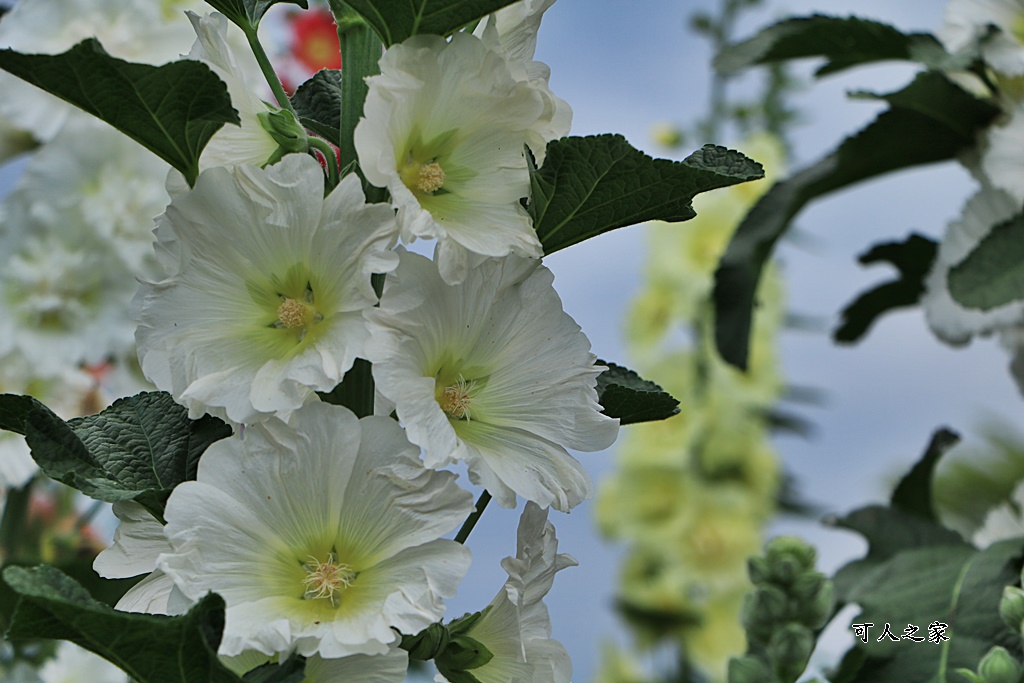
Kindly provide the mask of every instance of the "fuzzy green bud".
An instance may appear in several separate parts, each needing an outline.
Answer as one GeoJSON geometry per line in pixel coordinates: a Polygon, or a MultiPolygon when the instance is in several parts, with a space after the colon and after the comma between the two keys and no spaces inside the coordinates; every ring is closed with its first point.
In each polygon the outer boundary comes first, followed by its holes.
{"type": "Polygon", "coordinates": [[[973,683],[1020,683],[1024,668],[1004,648],[996,646],[992,648],[981,660],[976,674],[965,669],[959,669],[957,671],[973,683]]]}
{"type": "Polygon", "coordinates": [[[785,593],[778,587],[771,585],[761,585],[746,595],[741,612],[741,619],[750,639],[754,642],[766,643],[776,628],[789,621],[789,600],[785,593]]]}
{"type": "Polygon", "coordinates": [[[305,153],[308,149],[308,141],[305,129],[291,112],[284,110],[276,110],[257,114],[257,118],[264,129],[279,146],[281,155],[289,153],[305,153]]]}
{"type": "Polygon", "coordinates": [[[1005,586],[999,606],[999,612],[1001,617],[1008,627],[1020,636],[1024,622],[1024,589],[1014,586],[1005,586]]]}
{"type": "Polygon", "coordinates": [[[823,575],[816,572],[809,572],[798,577],[793,583],[789,591],[790,596],[794,601],[796,614],[794,616],[800,623],[811,628],[817,628],[823,626],[831,614],[833,607],[833,583],[823,575]]]}
{"type": "Polygon", "coordinates": [[[782,683],[792,683],[803,673],[809,660],[815,645],[815,638],[812,632],[806,627],[799,624],[791,623],[774,632],[767,647],[767,652],[773,663],[777,675],[782,683]]]}
{"type": "Polygon", "coordinates": [[[730,659],[728,665],[727,677],[728,683],[776,683],[775,677],[768,668],[761,660],[749,655],[730,659]]]}
{"type": "Polygon", "coordinates": [[[816,550],[801,539],[793,536],[782,536],[771,539],[765,546],[765,555],[770,581],[786,585],[790,584],[802,573],[813,570],[816,560],[816,550]]]}

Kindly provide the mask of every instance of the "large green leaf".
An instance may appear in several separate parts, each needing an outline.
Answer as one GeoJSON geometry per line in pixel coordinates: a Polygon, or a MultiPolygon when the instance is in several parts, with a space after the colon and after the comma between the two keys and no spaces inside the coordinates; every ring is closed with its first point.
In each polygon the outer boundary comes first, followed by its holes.
{"type": "Polygon", "coordinates": [[[256,28],[268,9],[275,4],[282,2],[297,5],[304,9],[308,8],[307,0],[206,0],[207,3],[245,31],[256,28]]]}
{"type": "Polygon", "coordinates": [[[962,680],[954,671],[961,667],[973,669],[992,645],[1001,645],[1020,657],[1020,637],[1007,628],[999,614],[998,607],[1004,586],[1018,583],[1020,574],[1022,540],[1014,539],[998,543],[980,552],[968,546],[941,546],[907,549],[875,567],[847,597],[863,609],[853,624],[875,624],[868,632],[867,642],[857,642],[855,648],[864,653],[855,680],[876,683],[956,683],[962,680]],[[918,626],[917,637],[927,638],[932,624],[941,624],[946,640],[915,642],[902,638],[907,625],[918,626]],[[885,624],[889,624],[898,642],[882,637],[885,624]]]}
{"type": "Polygon", "coordinates": [[[995,226],[964,259],[952,267],[948,275],[949,294],[964,307],[987,310],[1024,299],[1024,214],[1018,214],[1009,220],[995,226]]]}
{"type": "Polygon", "coordinates": [[[224,601],[215,594],[207,595],[185,615],[174,617],[121,612],[94,600],[82,586],[53,567],[42,566],[33,568],[9,567],[3,573],[4,580],[21,598],[14,614],[13,623],[7,634],[9,639],[40,638],[68,640],[103,657],[127,672],[136,683],[240,683],[241,679],[221,664],[217,654],[224,623],[224,601]]]}
{"type": "Polygon", "coordinates": [[[818,162],[773,186],[750,211],[734,234],[716,270],[714,297],[716,325],[715,336],[719,352],[726,361],[741,368],[746,367],[755,294],[762,269],[770,257],[776,243],[785,233],[796,214],[813,199],[864,180],[905,168],[952,159],[962,150],[975,145],[975,131],[985,126],[999,113],[997,109],[967,93],[937,72],[920,73],[904,90],[879,97],[891,106],[863,130],[844,141],[837,150],[818,162]]]}
{"type": "Polygon", "coordinates": [[[877,244],[857,259],[863,265],[886,262],[895,266],[899,274],[897,278],[886,282],[862,293],[852,302],[844,308],[840,315],[842,323],[833,333],[834,340],[841,343],[852,343],[860,340],[879,317],[895,309],[916,305],[924,291],[924,280],[931,268],[937,255],[937,245],[935,241],[915,233],[902,242],[889,242],[877,244]]]}
{"type": "Polygon", "coordinates": [[[936,522],[938,517],[934,508],[932,488],[935,469],[941,457],[960,441],[959,435],[943,427],[934,433],[923,456],[899,482],[894,490],[891,500],[893,508],[936,522]]]}
{"type": "Polygon", "coordinates": [[[597,378],[598,399],[604,414],[620,420],[620,424],[624,425],[648,421],[663,420],[680,413],[679,402],[655,383],[643,379],[633,371],[615,364],[602,361],[597,362],[609,368],[597,378]]]}
{"type": "MultiPolygon", "coordinates": [[[[195,478],[199,457],[212,442],[230,435],[231,429],[220,420],[209,416],[189,421],[186,409],[178,404],[165,392],[149,392],[120,399],[99,414],[65,422],[37,400],[31,399],[32,407],[24,417],[24,432],[34,458],[44,473],[97,499],[109,502],[137,500],[155,514],[161,515],[166,498],[177,483],[195,478]]],[[[21,409],[26,397],[0,394],[0,415],[10,406],[21,409]]]]}
{"type": "Polygon", "coordinates": [[[386,47],[401,42],[412,35],[421,34],[447,35],[470,23],[513,3],[516,0],[343,0],[331,0],[332,9],[337,17],[343,13],[343,8],[347,7],[359,14],[376,32],[386,47]]]}
{"type": "Polygon", "coordinates": [[[342,71],[325,69],[318,72],[298,88],[290,100],[300,121],[305,127],[336,145],[340,144],[340,131],[342,108],[342,71]]]}
{"type": "Polygon", "coordinates": [[[689,220],[696,215],[692,207],[692,198],[702,192],[762,178],[764,174],[761,165],[738,152],[714,145],[706,145],[682,161],[655,159],[634,148],[621,135],[600,135],[584,137],[570,137],[549,142],[543,167],[531,170],[532,195],[529,207],[545,255],[614,229],[652,220],[675,222],[689,220]]]}
{"type": "Polygon", "coordinates": [[[231,103],[226,86],[205,64],[187,59],[157,66],[127,62],[109,55],[97,40],[89,38],[58,55],[22,54],[8,49],[0,50],[0,68],[5,70],[107,122],[159,156],[185,175],[189,183],[193,183],[198,173],[198,159],[203,148],[216,131],[226,123],[239,124],[240,120],[231,103]]]}
{"type": "Polygon", "coordinates": [[[888,24],[856,17],[838,17],[816,14],[809,17],[789,18],[762,30],[752,38],[725,48],[714,60],[714,66],[720,72],[731,73],[757,65],[809,57],[824,57],[827,62],[816,71],[817,76],[827,75],[858,65],[887,60],[914,60],[932,64],[951,60],[934,36],[922,33],[906,34],[888,24]]]}

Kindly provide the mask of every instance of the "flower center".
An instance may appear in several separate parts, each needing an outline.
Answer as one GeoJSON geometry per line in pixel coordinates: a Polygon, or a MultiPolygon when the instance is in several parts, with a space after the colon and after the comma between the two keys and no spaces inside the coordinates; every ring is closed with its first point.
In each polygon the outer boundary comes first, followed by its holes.
{"type": "Polygon", "coordinates": [[[457,382],[438,390],[436,397],[439,404],[444,413],[453,419],[470,421],[471,417],[471,405],[474,394],[478,387],[475,381],[467,381],[461,374],[457,382]]]}
{"type": "Polygon", "coordinates": [[[319,313],[314,305],[314,296],[311,288],[307,286],[305,293],[301,298],[289,297],[279,293],[280,303],[276,311],[277,317],[270,327],[297,331],[299,342],[303,339],[311,327],[323,320],[323,315],[319,313]]]}
{"type": "Polygon", "coordinates": [[[335,608],[340,605],[342,591],[353,583],[358,574],[348,565],[339,561],[333,551],[328,554],[327,561],[322,563],[314,557],[310,556],[302,566],[306,574],[302,581],[304,589],[303,600],[327,599],[335,608]]]}
{"type": "Polygon", "coordinates": [[[402,169],[400,174],[404,184],[416,194],[432,194],[443,187],[446,177],[445,173],[440,164],[435,161],[419,164],[410,159],[409,163],[402,169]]]}

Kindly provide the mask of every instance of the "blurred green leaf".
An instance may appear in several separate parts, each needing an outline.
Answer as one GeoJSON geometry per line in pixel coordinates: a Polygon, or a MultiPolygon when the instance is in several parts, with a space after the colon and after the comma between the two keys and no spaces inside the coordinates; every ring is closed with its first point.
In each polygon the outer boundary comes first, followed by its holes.
{"type": "Polygon", "coordinates": [[[332,11],[338,16],[343,16],[345,7],[355,11],[372,27],[386,47],[403,41],[412,35],[421,34],[447,35],[512,3],[516,0],[343,0],[331,0],[332,11]]]}
{"type": "Polygon", "coordinates": [[[968,308],[988,310],[1024,299],[1024,214],[1018,214],[1009,220],[994,226],[965,258],[950,269],[948,283],[950,293],[957,302],[968,308]]]}
{"type": "Polygon", "coordinates": [[[282,2],[297,5],[303,9],[308,9],[307,0],[206,0],[207,3],[245,31],[256,28],[265,14],[271,6],[282,2]]]}
{"type": "Polygon", "coordinates": [[[941,428],[934,433],[923,456],[898,483],[891,498],[891,504],[893,508],[936,522],[938,518],[934,505],[932,492],[934,471],[942,456],[961,440],[957,434],[945,428],[941,428]]]}
{"type": "Polygon", "coordinates": [[[602,407],[602,412],[610,417],[619,418],[622,425],[666,419],[679,413],[679,401],[666,392],[658,385],[642,378],[633,371],[618,365],[599,360],[598,364],[607,365],[608,369],[597,377],[598,400],[602,407]]]}
{"type": "Polygon", "coordinates": [[[334,144],[339,145],[342,105],[342,80],[341,71],[324,69],[318,72],[299,87],[290,99],[300,121],[305,127],[334,144]]]}

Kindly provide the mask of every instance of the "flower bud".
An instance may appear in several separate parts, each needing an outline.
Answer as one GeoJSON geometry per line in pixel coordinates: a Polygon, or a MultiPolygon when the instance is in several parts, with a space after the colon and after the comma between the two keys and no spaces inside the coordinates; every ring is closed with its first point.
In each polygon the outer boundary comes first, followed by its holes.
{"type": "Polygon", "coordinates": [[[278,110],[258,113],[257,118],[262,126],[279,146],[282,154],[297,152],[302,154],[308,150],[308,142],[305,130],[292,113],[286,110],[278,110]]]}
{"type": "Polygon", "coordinates": [[[815,638],[812,632],[806,627],[799,624],[791,623],[773,633],[767,648],[767,652],[773,663],[778,678],[784,683],[791,683],[797,680],[805,669],[815,645],[815,638]]]}
{"type": "Polygon", "coordinates": [[[776,683],[775,677],[763,662],[752,656],[730,658],[728,665],[728,683],[776,683]]]}
{"type": "Polygon", "coordinates": [[[1024,589],[1013,586],[1005,586],[999,606],[999,613],[1005,623],[1017,634],[1021,634],[1022,628],[1024,624],[1024,589]]]}
{"type": "Polygon", "coordinates": [[[745,597],[741,613],[741,620],[751,640],[755,642],[767,643],[775,628],[788,621],[789,601],[785,593],[774,585],[763,585],[756,588],[745,597]]]}
{"type": "Polygon", "coordinates": [[[972,683],[1019,683],[1024,669],[1004,648],[996,646],[992,648],[981,660],[976,674],[964,669],[957,670],[972,683]]]}
{"type": "Polygon", "coordinates": [[[765,556],[769,571],[771,581],[777,583],[788,584],[795,580],[798,575],[814,569],[816,558],[816,550],[801,539],[790,536],[782,536],[771,539],[765,546],[765,556]]]}
{"type": "Polygon", "coordinates": [[[411,660],[426,661],[433,659],[446,649],[450,642],[449,630],[439,623],[433,623],[417,635],[402,635],[400,647],[407,651],[411,660]]]}

